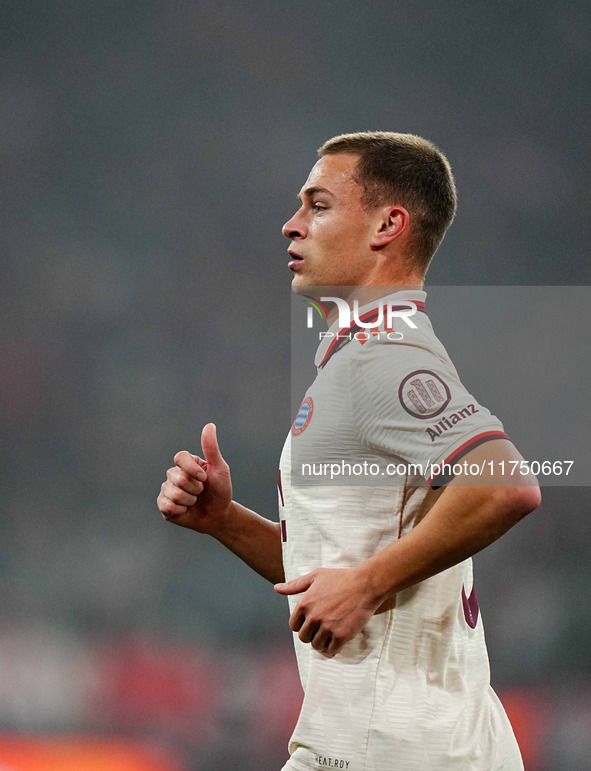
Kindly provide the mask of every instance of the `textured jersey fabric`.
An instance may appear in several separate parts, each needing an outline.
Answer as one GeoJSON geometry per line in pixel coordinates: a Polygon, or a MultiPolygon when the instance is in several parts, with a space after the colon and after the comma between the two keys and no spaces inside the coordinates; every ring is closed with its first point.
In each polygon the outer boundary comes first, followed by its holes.
{"type": "MultiPolygon", "coordinates": [[[[501,423],[466,391],[424,312],[425,292],[403,291],[382,299],[380,303],[414,303],[413,328],[396,319],[394,335],[377,334],[378,328],[356,339],[325,337],[316,356],[318,372],[283,448],[280,467],[280,513],[286,581],[320,567],[332,568],[356,566],[415,526],[433,506],[463,455],[482,442],[505,436],[501,423]],[[330,469],[340,471],[330,480],[330,469]]],[[[519,771],[523,766],[509,721],[489,682],[489,666],[481,618],[473,586],[472,563],[470,559],[397,594],[395,608],[374,616],[364,629],[330,660],[294,636],[298,664],[305,695],[300,716],[290,743],[290,758],[284,769],[342,768],[351,771],[440,771],[444,769],[484,771],[519,771]]],[[[377,318],[375,303],[360,310],[359,319],[377,318]]],[[[289,597],[292,611],[298,596],[289,597]]]]}

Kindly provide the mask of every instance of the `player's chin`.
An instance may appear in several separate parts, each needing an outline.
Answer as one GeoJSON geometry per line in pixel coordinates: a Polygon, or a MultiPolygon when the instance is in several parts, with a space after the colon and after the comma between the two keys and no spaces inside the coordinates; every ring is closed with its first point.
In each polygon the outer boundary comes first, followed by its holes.
{"type": "Polygon", "coordinates": [[[294,273],[291,286],[292,291],[296,294],[302,294],[304,295],[308,293],[307,291],[311,285],[310,280],[306,278],[299,273],[294,273]]]}

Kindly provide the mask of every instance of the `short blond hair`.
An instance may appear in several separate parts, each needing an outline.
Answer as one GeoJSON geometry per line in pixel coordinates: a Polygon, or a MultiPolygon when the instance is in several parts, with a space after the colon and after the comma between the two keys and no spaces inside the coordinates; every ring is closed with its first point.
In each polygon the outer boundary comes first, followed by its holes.
{"type": "Polygon", "coordinates": [[[388,132],[359,132],[335,136],[324,143],[317,152],[321,156],[343,153],[351,153],[359,156],[355,174],[356,181],[363,187],[362,205],[369,209],[391,203],[403,206],[409,211],[412,228],[408,255],[409,267],[416,268],[424,275],[435,252],[454,218],[457,205],[457,197],[454,179],[449,162],[445,156],[434,144],[417,135],[388,132]]]}

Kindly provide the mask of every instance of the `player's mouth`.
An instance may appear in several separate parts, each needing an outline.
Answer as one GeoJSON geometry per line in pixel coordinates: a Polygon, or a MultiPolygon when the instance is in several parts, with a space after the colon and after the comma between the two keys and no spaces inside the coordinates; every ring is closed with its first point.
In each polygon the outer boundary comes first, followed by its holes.
{"type": "Polygon", "coordinates": [[[288,248],[288,253],[291,259],[288,263],[289,269],[294,270],[298,270],[304,261],[302,257],[296,253],[289,249],[288,248]]]}

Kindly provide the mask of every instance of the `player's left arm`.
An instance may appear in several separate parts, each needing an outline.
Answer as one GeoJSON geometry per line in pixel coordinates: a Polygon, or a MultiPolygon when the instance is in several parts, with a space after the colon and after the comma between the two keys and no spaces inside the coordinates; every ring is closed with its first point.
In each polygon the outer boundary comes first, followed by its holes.
{"type": "Polygon", "coordinates": [[[408,533],[354,568],[334,569],[320,568],[287,583],[277,585],[276,590],[283,594],[303,594],[289,620],[291,629],[297,631],[301,640],[309,643],[324,655],[333,656],[366,625],[373,614],[393,606],[396,593],[436,574],[466,559],[492,543],[539,505],[541,498],[536,478],[528,473],[511,477],[500,472],[504,460],[507,469],[524,460],[511,442],[505,439],[497,439],[480,445],[461,459],[469,464],[478,464],[484,472],[476,477],[466,474],[457,475],[441,493],[437,501],[423,519],[408,533]]]}

